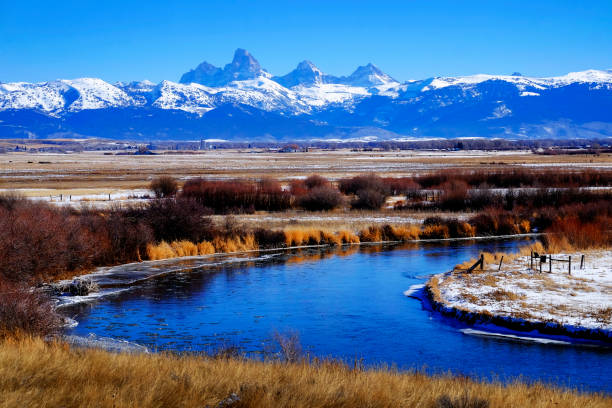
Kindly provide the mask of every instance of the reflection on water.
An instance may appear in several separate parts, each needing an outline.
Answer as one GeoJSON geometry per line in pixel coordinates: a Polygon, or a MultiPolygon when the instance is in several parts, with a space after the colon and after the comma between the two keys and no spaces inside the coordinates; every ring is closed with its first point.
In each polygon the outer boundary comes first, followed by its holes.
{"type": "Polygon", "coordinates": [[[588,389],[612,392],[612,354],[610,350],[522,343],[463,334],[464,324],[425,310],[419,301],[404,296],[403,292],[412,285],[423,283],[428,275],[448,270],[457,263],[476,256],[481,251],[508,251],[525,242],[514,241],[448,242],[444,245],[373,245],[345,247],[340,249],[304,249],[287,252],[252,253],[235,262],[228,256],[169,261],[161,264],[134,264],[125,271],[120,268],[99,279],[113,285],[132,280],[130,270],[141,280],[133,289],[91,304],[74,305],[65,310],[81,323],[69,333],[80,335],[94,333],[99,336],[120,338],[144,344],[154,349],[212,350],[222,345],[236,345],[250,353],[261,353],[275,333],[297,332],[305,349],[312,355],[347,359],[364,358],[366,364],[390,364],[404,369],[425,368],[431,372],[451,372],[486,378],[504,378],[521,376],[526,380],[538,380],[588,389]],[[150,279],[152,269],[156,273],[173,272],[150,279]]]}

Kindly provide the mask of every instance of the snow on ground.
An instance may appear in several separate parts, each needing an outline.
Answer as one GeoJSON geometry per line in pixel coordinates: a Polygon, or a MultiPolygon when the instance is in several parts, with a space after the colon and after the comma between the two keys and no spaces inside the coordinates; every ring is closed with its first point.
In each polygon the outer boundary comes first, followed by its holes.
{"type": "Polygon", "coordinates": [[[85,204],[97,208],[106,208],[112,205],[130,205],[140,203],[152,195],[151,190],[141,189],[109,189],[104,192],[94,189],[61,190],[61,194],[58,190],[39,188],[32,188],[28,189],[0,189],[0,194],[7,193],[17,193],[35,201],[45,201],[57,206],[70,206],[77,207],[85,204]]]}
{"type": "Polygon", "coordinates": [[[518,318],[533,322],[555,322],[568,327],[581,327],[592,329],[612,330],[612,250],[586,251],[584,268],[579,270],[581,253],[563,254],[553,255],[553,259],[567,259],[571,254],[572,260],[572,274],[568,275],[568,262],[553,262],[552,273],[548,273],[549,263],[542,264],[543,274],[529,269],[529,257],[520,257],[504,266],[498,273],[496,265],[490,267],[494,270],[476,271],[471,274],[456,272],[437,276],[441,299],[446,306],[475,313],[487,312],[497,316],[518,318]]]}

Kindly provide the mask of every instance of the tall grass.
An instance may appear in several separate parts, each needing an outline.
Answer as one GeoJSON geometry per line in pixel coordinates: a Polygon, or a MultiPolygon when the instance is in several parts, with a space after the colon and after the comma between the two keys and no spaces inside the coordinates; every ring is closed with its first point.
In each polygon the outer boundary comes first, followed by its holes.
{"type": "Polygon", "coordinates": [[[580,393],[545,386],[537,383],[528,385],[518,382],[509,384],[476,382],[465,377],[436,376],[432,377],[418,372],[400,372],[393,369],[380,368],[364,369],[359,365],[349,365],[331,361],[310,362],[297,358],[297,362],[283,361],[260,362],[223,355],[213,357],[166,354],[115,354],[99,350],[74,350],[60,343],[46,343],[39,339],[6,340],[0,344],[0,406],[7,407],[44,406],[57,407],[206,407],[310,407],[370,407],[374,408],[411,407],[488,406],[492,408],[517,407],[560,408],[581,407],[600,408],[609,407],[612,403],[610,396],[580,393]],[[459,401],[464,405],[447,405],[459,401]],[[484,405],[469,405],[477,402],[484,405]]]}
{"type": "Polygon", "coordinates": [[[345,230],[334,232],[325,230],[304,228],[292,228],[283,231],[285,238],[286,247],[310,245],[338,245],[360,243],[360,238],[355,234],[345,230]]]}
{"type": "Polygon", "coordinates": [[[260,248],[252,234],[247,234],[243,236],[235,236],[231,237],[217,236],[211,241],[203,241],[198,243],[194,243],[186,240],[176,241],[169,243],[163,241],[157,244],[149,243],[146,248],[146,253],[149,260],[157,260],[189,256],[208,255],[216,253],[229,253],[256,250],[260,248]]]}

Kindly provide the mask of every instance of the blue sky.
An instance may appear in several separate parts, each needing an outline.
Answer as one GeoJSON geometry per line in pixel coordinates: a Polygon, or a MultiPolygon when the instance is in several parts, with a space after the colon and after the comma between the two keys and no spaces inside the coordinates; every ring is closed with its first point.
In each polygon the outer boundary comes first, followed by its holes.
{"type": "Polygon", "coordinates": [[[60,78],[97,77],[110,81],[147,79],[157,82],[163,79],[178,80],[181,74],[204,60],[220,66],[230,61],[237,47],[248,49],[272,74],[287,74],[300,60],[309,59],[326,72],[338,75],[350,74],[357,66],[371,62],[400,81],[439,75],[464,75],[478,73],[507,74],[517,71],[526,75],[545,76],[592,68],[612,69],[612,1],[435,1],[333,1],[254,1],[230,0],[214,2],[210,1],[48,1],[0,0],[0,81],[42,81],[60,78]]]}

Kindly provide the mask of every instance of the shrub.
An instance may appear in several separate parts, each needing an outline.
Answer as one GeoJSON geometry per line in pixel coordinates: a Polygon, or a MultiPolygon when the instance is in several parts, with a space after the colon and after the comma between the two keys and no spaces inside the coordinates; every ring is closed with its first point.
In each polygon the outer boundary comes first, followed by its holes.
{"type": "Polygon", "coordinates": [[[415,196],[418,192],[421,187],[418,183],[411,178],[404,177],[402,178],[384,178],[383,181],[389,194],[392,195],[400,195],[402,194],[407,196],[410,198],[415,196]]]}
{"type": "Polygon", "coordinates": [[[546,230],[547,234],[544,238],[545,245],[550,249],[561,250],[576,250],[594,248],[606,248],[612,245],[612,233],[609,228],[612,223],[612,219],[604,216],[599,219],[589,222],[583,222],[576,216],[570,216],[561,219],[556,223],[546,230]]]}
{"type": "Polygon", "coordinates": [[[277,248],[281,246],[285,243],[285,234],[281,231],[276,231],[260,228],[255,230],[254,235],[255,240],[260,248],[277,248]]]}
{"type": "Polygon", "coordinates": [[[308,177],[304,180],[304,186],[309,190],[320,187],[329,187],[331,184],[329,180],[328,179],[321,176],[315,174],[308,177]]]}
{"type": "Polygon", "coordinates": [[[154,193],[156,198],[165,198],[174,196],[178,190],[178,184],[176,180],[172,177],[168,176],[161,176],[152,180],[150,184],[150,190],[154,193]]]}
{"type": "Polygon", "coordinates": [[[466,201],[468,194],[468,185],[465,181],[457,180],[452,180],[444,183],[439,187],[442,191],[440,198],[440,208],[448,210],[463,210],[466,206],[466,201]]]}
{"type": "Polygon", "coordinates": [[[303,195],[307,193],[308,189],[304,181],[305,180],[292,180],[290,183],[290,191],[292,195],[298,197],[303,195]]]}
{"type": "Polygon", "coordinates": [[[182,196],[196,201],[202,206],[211,208],[217,214],[238,213],[251,213],[256,210],[277,211],[284,210],[291,207],[291,194],[283,190],[278,181],[270,179],[261,180],[257,183],[242,180],[224,181],[214,181],[201,179],[187,181],[183,187],[182,196]]]}
{"type": "Polygon", "coordinates": [[[212,222],[208,216],[212,211],[202,206],[196,201],[192,199],[178,198],[176,199],[163,199],[151,201],[141,214],[137,213],[133,217],[140,217],[144,218],[152,230],[154,240],[158,242],[163,240],[168,241],[188,240],[194,242],[198,242],[206,239],[210,239],[214,234],[214,230],[212,222]]]}
{"type": "Polygon", "coordinates": [[[361,175],[350,178],[339,180],[339,189],[345,194],[357,194],[361,191],[367,190],[371,191],[375,191],[384,196],[389,195],[389,189],[383,179],[373,174],[366,175],[361,175]]]}
{"type": "Polygon", "coordinates": [[[344,200],[342,194],[335,188],[322,186],[324,187],[315,187],[299,199],[299,206],[306,210],[313,211],[322,211],[331,210],[336,208],[343,204],[344,200]]]}
{"type": "Polygon", "coordinates": [[[58,333],[62,326],[63,320],[55,310],[53,303],[48,296],[41,292],[31,289],[26,285],[17,283],[17,284],[0,281],[0,338],[21,333],[43,336],[58,333]]]}
{"type": "Polygon", "coordinates": [[[356,200],[352,202],[351,207],[357,209],[369,209],[374,210],[379,209],[384,204],[386,199],[385,195],[374,189],[367,189],[358,191],[356,200]]]}

